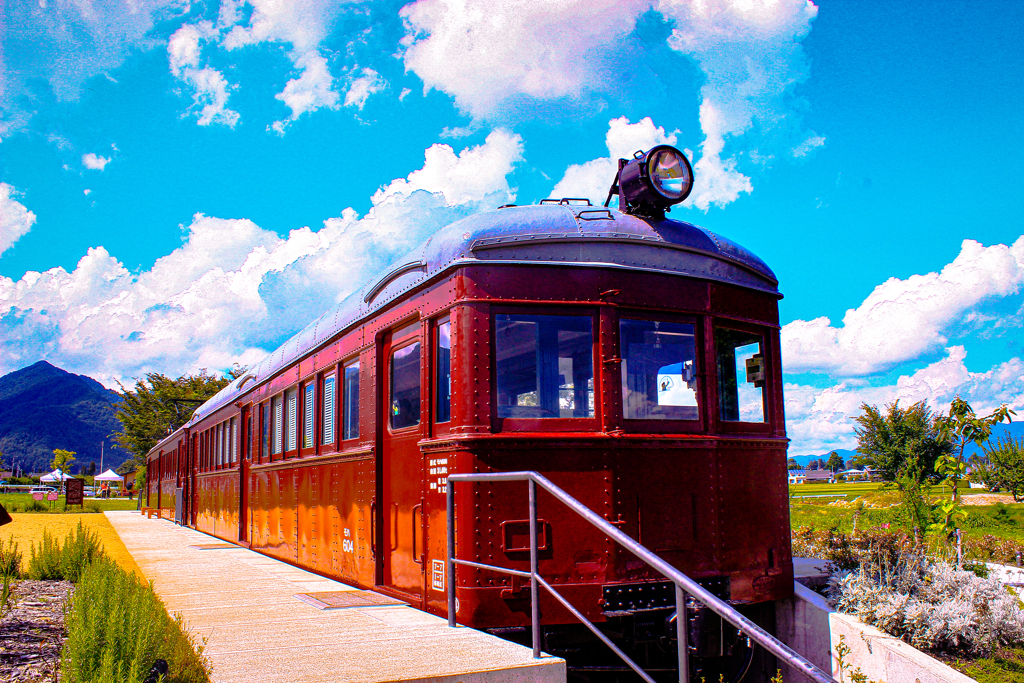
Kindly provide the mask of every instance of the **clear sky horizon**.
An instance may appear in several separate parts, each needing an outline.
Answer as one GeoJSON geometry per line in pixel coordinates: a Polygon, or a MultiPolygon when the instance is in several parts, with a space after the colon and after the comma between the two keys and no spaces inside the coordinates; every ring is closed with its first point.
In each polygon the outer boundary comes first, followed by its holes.
{"type": "Polygon", "coordinates": [[[801,0],[563,0],[420,0],[405,2],[227,0],[46,3],[13,0],[0,12],[0,375],[42,359],[113,386],[155,371],[171,375],[252,363],[439,228],[461,217],[509,203],[532,203],[549,196],[587,196],[602,202],[617,158],[662,142],[685,148],[695,166],[695,192],[671,214],[734,240],[762,257],[779,276],[788,432],[798,455],[854,446],[851,418],[861,403],[926,400],[939,411],[959,392],[981,411],[1005,403],[1024,411],[1024,86],[1024,2],[809,3],[801,0]]]}

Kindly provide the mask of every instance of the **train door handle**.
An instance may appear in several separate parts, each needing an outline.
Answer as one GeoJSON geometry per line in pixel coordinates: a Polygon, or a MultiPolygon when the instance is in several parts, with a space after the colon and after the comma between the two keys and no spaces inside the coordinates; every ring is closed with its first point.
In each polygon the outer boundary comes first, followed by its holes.
{"type": "Polygon", "coordinates": [[[375,498],[370,501],[370,534],[371,554],[374,559],[376,556],[376,539],[375,530],[376,514],[375,516],[376,508],[376,500],[375,498]]]}
{"type": "Polygon", "coordinates": [[[391,540],[390,549],[393,552],[398,549],[398,538],[399,530],[398,525],[399,509],[399,505],[396,501],[393,505],[394,506],[393,523],[393,535],[391,540]]]}
{"type": "Polygon", "coordinates": [[[413,561],[419,564],[423,564],[423,558],[417,554],[417,541],[418,531],[416,525],[416,512],[419,508],[421,519],[422,521],[422,512],[423,504],[421,499],[421,502],[413,506],[411,515],[412,527],[412,555],[413,561]]]}

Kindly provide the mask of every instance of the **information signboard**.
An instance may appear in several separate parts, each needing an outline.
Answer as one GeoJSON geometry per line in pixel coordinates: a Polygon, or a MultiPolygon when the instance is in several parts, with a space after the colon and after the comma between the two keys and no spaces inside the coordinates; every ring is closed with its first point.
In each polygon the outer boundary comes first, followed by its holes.
{"type": "Polygon", "coordinates": [[[66,506],[77,505],[82,506],[84,503],[84,480],[78,479],[69,479],[65,481],[66,491],[66,506]]]}

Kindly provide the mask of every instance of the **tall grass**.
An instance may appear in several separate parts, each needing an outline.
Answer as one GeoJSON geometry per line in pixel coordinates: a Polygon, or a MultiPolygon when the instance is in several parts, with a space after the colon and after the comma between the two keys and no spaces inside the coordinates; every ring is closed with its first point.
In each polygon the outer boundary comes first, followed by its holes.
{"type": "Polygon", "coordinates": [[[209,681],[210,666],[203,654],[203,645],[196,643],[183,627],[180,616],[170,617],[151,585],[144,585],[133,574],[126,572],[109,559],[101,558],[88,566],[82,573],[66,616],[67,637],[61,659],[61,674],[63,683],[142,683],[156,660],[165,660],[168,666],[167,683],[205,683],[209,681]]]}
{"type": "Polygon", "coordinates": [[[5,545],[0,539],[0,576],[7,577],[14,579],[19,577],[21,573],[22,553],[17,542],[12,536],[5,545]]]}
{"type": "Polygon", "coordinates": [[[62,544],[44,529],[42,539],[38,546],[34,542],[30,543],[30,556],[25,574],[26,578],[38,580],[66,580],[76,583],[85,568],[91,563],[104,555],[98,536],[95,532],[85,528],[84,524],[80,521],[76,528],[70,531],[62,544]]]}

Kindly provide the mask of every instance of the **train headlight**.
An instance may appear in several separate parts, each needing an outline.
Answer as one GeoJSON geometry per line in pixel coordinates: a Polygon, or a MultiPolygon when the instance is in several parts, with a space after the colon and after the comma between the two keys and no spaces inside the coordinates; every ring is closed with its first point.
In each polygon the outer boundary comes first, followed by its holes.
{"type": "Polygon", "coordinates": [[[621,166],[618,178],[618,187],[623,210],[632,213],[651,216],[661,215],[673,205],[682,202],[691,192],[693,185],[693,173],[691,165],[683,153],[669,145],[659,145],[645,153],[637,152],[632,159],[621,166]]]}

